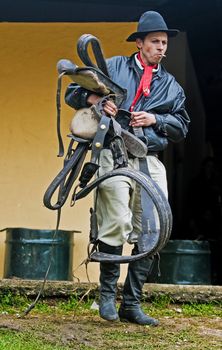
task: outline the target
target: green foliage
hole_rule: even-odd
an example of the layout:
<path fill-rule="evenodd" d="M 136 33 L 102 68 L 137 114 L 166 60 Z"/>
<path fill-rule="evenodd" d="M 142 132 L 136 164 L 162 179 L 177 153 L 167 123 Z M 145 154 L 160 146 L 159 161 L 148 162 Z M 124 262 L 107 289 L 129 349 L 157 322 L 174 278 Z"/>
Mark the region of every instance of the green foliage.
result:
<path fill-rule="evenodd" d="M 59 301 L 57 305 L 59 310 L 60 309 L 66 311 L 71 311 L 76 310 L 79 306 L 80 304 L 78 298 L 76 294 L 74 294 L 70 296 L 67 300 Z"/>
<path fill-rule="evenodd" d="M 164 309 L 170 305 L 170 304 L 174 302 L 173 301 L 171 297 L 169 295 L 165 294 L 161 294 L 157 295 L 153 295 L 155 296 L 152 298 L 152 304 L 155 308 Z"/>
<path fill-rule="evenodd" d="M 10 291 L 2 293 L 0 293 L 0 312 L 14 313 L 17 312 L 18 309 L 23 308 L 26 306 L 27 306 L 28 300 L 28 298 L 24 296 L 20 296 L 19 294 L 14 294 Z"/>
<path fill-rule="evenodd" d="M 76 314 L 87 313 L 88 310 L 89 312 L 92 302 L 93 301 L 89 298 L 83 301 L 79 298 L 77 294 L 74 293 L 74 294 L 70 296 L 67 300 L 64 300 L 58 301 L 57 306 L 57 311 L 60 312 L 70 312 L 74 311 L 75 313 Z"/>

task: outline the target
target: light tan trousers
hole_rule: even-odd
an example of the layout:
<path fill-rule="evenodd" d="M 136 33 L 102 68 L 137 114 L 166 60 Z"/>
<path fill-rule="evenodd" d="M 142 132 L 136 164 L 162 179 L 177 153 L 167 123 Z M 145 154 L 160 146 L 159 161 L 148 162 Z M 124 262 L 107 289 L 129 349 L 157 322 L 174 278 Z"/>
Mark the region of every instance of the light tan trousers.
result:
<path fill-rule="evenodd" d="M 98 238 L 105 243 L 114 246 L 119 246 L 123 244 L 127 241 L 130 243 L 134 243 L 141 231 L 141 215 L 140 186 L 133 180 L 124 176 L 116 176 L 106 180 L 98 187 L 97 202 L 97 214 L 99 229 L 99 233 Z M 164 166 L 160 160 L 156 157 L 150 155 L 146 157 L 149 171 L 152 178 L 159 186 L 167 197 L 168 196 L 167 187 L 166 171 Z M 100 176 L 109 171 L 113 170 L 113 158 L 110 150 L 105 149 L 101 151 L 100 160 L 100 166 L 98 175 Z M 139 170 L 139 161 L 136 157 L 135 159 L 129 159 L 129 168 Z"/>

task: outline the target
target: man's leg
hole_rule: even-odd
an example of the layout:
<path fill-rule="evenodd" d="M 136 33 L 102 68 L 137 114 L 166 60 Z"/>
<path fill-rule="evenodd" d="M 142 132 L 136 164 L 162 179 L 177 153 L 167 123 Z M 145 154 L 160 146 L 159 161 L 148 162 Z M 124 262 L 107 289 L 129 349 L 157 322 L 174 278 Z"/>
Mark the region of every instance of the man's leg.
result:
<path fill-rule="evenodd" d="M 123 245 L 127 239 L 127 234 L 132 230 L 132 226 L 131 222 L 132 214 L 129 208 L 129 200 L 130 184 L 127 178 L 122 176 L 118 176 L 105 181 L 100 185 L 98 190 L 96 207 L 99 230 L 98 234 L 99 244 L 99 251 L 104 252 L 109 254 L 122 255 Z M 116 295 L 117 283 L 120 273 L 120 264 L 114 263 L 100 263 L 100 297 L 99 308 L 100 316 L 105 319 L 111 321 L 117 320 L 119 318 L 116 308 Z M 113 166 L 113 162 L 110 150 L 104 150 L 101 155 L 100 168 L 100 176 L 106 172 L 112 170 Z"/>
<path fill-rule="evenodd" d="M 124 284 L 123 295 L 123 300 L 119 310 L 119 316 L 122 321 L 131 322 L 146 325 L 151 325 L 155 326 L 159 323 L 156 319 L 152 318 L 144 313 L 141 308 L 140 303 L 144 283 L 146 282 L 152 267 L 153 261 L 151 258 L 145 257 L 145 258 L 129 263 L 127 276 Z M 167 187 L 165 167 L 157 158 L 152 156 L 147 158 L 147 161 L 150 174 L 153 179 L 159 186 L 167 197 Z M 140 193 L 140 189 L 137 188 L 133 195 L 132 199 L 133 203 L 132 204 L 134 233 L 131 242 L 135 242 L 138 235 L 141 230 L 141 214 Z M 138 254 L 138 248 L 136 243 L 132 253 L 133 255 Z M 134 163 L 134 168 L 139 170 L 139 163 L 137 159 Z M 157 227 L 159 224 L 158 219 L 157 221 Z"/>
<path fill-rule="evenodd" d="M 109 321 L 114 321 L 119 319 L 118 314 L 116 308 L 116 292 L 117 282 L 120 275 L 120 264 L 114 263 L 100 263 L 100 291 L 99 310 L 100 316 L 105 319 Z M 106 244 L 100 241 L 99 244 L 99 251 L 110 254 L 122 255 L 122 250 L 123 246 L 114 247 Z"/>
<path fill-rule="evenodd" d="M 121 321 L 125 322 L 129 322 L 136 323 L 143 325 L 149 325 L 156 326 L 159 322 L 155 319 L 145 314 L 142 310 L 140 304 L 141 299 L 142 295 L 142 288 L 148 277 L 150 270 L 152 267 L 153 260 L 147 257 L 130 263 L 129 263 L 127 276 L 124 284 L 123 295 L 123 300 L 120 307 L 119 312 L 119 316 Z M 135 244 L 135 248 L 133 250 L 132 255 L 138 254 L 138 248 Z"/>

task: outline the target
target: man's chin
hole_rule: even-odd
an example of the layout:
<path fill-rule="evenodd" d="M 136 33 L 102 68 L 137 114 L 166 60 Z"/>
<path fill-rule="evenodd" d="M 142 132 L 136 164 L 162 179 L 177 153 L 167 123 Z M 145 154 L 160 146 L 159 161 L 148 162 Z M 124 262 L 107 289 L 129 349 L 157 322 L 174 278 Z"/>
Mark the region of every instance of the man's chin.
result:
<path fill-rule="evenodd" d="M 156 60 L 151 63 L 152 65 L 156 65 L 160 63 L 162 59 L 163 58 Z"/>

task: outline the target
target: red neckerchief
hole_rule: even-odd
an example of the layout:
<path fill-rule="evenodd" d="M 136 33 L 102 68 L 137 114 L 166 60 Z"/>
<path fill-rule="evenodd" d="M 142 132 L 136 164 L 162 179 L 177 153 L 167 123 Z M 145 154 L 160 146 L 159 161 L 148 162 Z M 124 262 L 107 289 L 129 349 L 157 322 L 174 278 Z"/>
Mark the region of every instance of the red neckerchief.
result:
<path fill-rule="evenodd" d="M 141 96 L 142 94 L 146 97 L 149 96 L 150 92 L 150 86 L 152 78 L 153 73 L 153 69 L 157 67 L 157 65 L 145 65 L 141 58 L 140 51 L 137 55 L 137 57 L 143 68 L 144 69 L 142 77 L 140 81 L 140 83 L 133 101 L 131 107 L 130 106 L 130 111 L 132 112 L 136 103 Z"/>

